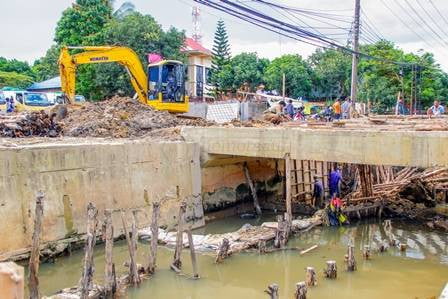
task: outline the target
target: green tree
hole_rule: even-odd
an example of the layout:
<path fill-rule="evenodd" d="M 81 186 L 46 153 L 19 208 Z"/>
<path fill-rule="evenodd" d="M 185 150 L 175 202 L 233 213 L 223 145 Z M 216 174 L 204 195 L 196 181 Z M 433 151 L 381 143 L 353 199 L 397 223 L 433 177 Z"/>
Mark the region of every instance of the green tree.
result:
<path fill-rule="evenodd" d="M 295 55 L 289 54 L 274 59 L 269 65 L 266 70 L 265 79 L 269 89 L 274 89 L 278 91 L 282 91 L 282 78 L 284 73 L 286 78 L 285 85 L 285 91 L 287 96 L 296 98 L 301 96 L 308 97 L 310 96 L 312 88 L 312 79 L 311 81 L 312 71 L 306 61 L 304 61 L 300 55 Z"/>
<path fill-rule="evenodd" d="M 0 71 L 0 88 L 4 87 L 5 86 L 9 86 L 21 88 L 27 88 L 33 82 L 33 78 L 30 76 L 24 74 L 20 74 L 16 72 L 8 72 Z"/>
<path fill-rule="evenodd" d="M 58 60 L 60 52 L 60 48 L 56 45 L 52 45 L 47 51 L 45 56 L 40 58 L 35 61 L 32 67 L 32 71 L 37 82 L 49 79 L 59 75 Z"/>
<path fill-rule="evenodd" d="M 220 87 L 224 90 L 235 90 L 239 88 L 244 84 L 249 84 L 250 89 L 253 89 L 264 81 L 263 77 L 266 69 L 269 64 L 269 59 L 259 59 L 256 53 L 241 53 L 232 58 L 229 63 L 224 65 L 219 73 L 215 74 L 217 81 L 220 82 Z"/>
<path fill-rule="evenodd" d="M 55 40 L 58 45 L 78 46 L 81 45 L 91 45 L 94 40 L 96 35 L 101 32 L 104 27 L 112 18 L 113 9 L 109 0 L 76 0 L 76 2 L 69 8 L 64 11 L 61 18 L 56 25 Z"/>
<path fill-rule="evenodd" d="M 113 9 L 111 1 L 107 0 L 77 0 L 72 6 L 64 11 L 61 18 L 57 24 L 55 34 L 55 40 L 58 46 L 83 46 L 94 45 L 98 40 L 98 36 L 102 31 L 108 22 L 112 20 Z M 90 98 L 97 98 L 96 85 L 95 67 L 92 65 L 83 65 L 78 68 L 76 81 L 77 93 L 82 94 Z"/>
<path fill-rule="evenodd" d="M 224 21 L 220 19 L 217 24 L 217 28 L 215 32 L 214 40 L 214 44 L 212 50 L 212 69 L 211 78 L 212 84 L 216 87 L 218 92 L 229 86 L 229 82 L 225 82 L 227 78 L 223 72 L 223 74 L 220 73 L 224 70 L 224 68 L 230 64 L 231 55 L 230 52 L 230 46 L 228 41 L 228 37 Z"/>
<path fill-rule="evenodd" d="M 18 59 L 11 59 L 9 60 L 3 57 L 0 57 L 0 71 L 7 72 L 14 72 L 23 74 L 28 76 L 32 76 L 33 74 L 30 66 L 27 62 L 16 60 Z"/>
<path fill-rule="evenodd" d="M 393 43 L 384 40 L 374 44 L 361 46 L 361 52 L 381 59 L 361 59 L 359 66 L 359 100 L 364 101 L 368 100 L 375 104 L 382 109 L 392 108 L 396 102 L 398 92 L 402 87 L 402 81 L 400 75 L 400 66 L 390 61 L 405 62 L 404 52 L 400 49 L 396 49 Z M 406 84 L 406 76 L 403 83 Z"/>
<path fill-rule="evenodd" d="M 259 85 L 264 82 L 263 78 L 267 67 L 270 64 L 268 59 L 259 58 L 256 53 L 242 53 L 232 58 L 230 63 L 232 71 L 233 87 L 236 89 L 240 87 L 245 83 L 248 83 L 251 89 L 255 89 Z"/>
<path fill-rule="evenodd" d="M 349 94 L 351 69 L 351 56 L 341 51 L 333 49 L 317 49 L 307 60 L 313 71 L 313 96 L 319 98 L 325 98 L 330 99 Z"/>

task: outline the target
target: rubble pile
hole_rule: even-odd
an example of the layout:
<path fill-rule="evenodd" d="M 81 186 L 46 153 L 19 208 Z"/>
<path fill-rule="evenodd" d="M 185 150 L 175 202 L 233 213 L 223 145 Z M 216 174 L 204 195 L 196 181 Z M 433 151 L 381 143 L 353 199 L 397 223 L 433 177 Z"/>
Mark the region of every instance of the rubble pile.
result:
<path fill-rule="evenodd" d="M 150 132 L 155 132 L 157 135 L 164 136 L 160 129 L 174 128 L 181 126 L 209 126 L 214 124 L 205 120 L 197 118 L 188 118 L 171 114 L 166 111 L 158 111 L 131 98 L 121 97 L 116 96 L 108 100 L 94 103 L 88 103 L 83 107 L 69 111 L 67 118 L 63 119 L 64 129 L 64 135 L 76 137 L 108 137 L 121 138 L 151 136 Z M 180 130 L 169 130 L 169 134 L 175 134 Z"/>
<path fill-rule="evenodd" d="M 62 126 L 57 122 L 55 120 L 55 114 L 42 111 L 36 112 L 30 112 L 22 114 L 4 115 L 0 116 L 0 133 L 1 137 L 11 137 L 16 138 L 36 136 L 45 137 L 57 137 L 61 135 L 63 130 Z"/>
<path fill-rule="evenodd" d="M 369 198 L 361 198 L 359 190 L 350 194 L 345 198 L 352 202 L 366 202 L 374 200 L 382 200 L 385 208 L 390 215 L 404 217 L 417 220 L 434 219 L 434 208 L 438 203 L 442 203 L 445 199 L 438 196 L 445 193 L 448 187 L 448 168 L 429 168 L 424 170 L 414 167 L 405 167 L 399 171 L 388 181 L 378 184 L 373 185 L 373 196 Z M 438 219 L 440 223 L 440 227 L 444 225 L 448 228 L 448 220 Z"/>

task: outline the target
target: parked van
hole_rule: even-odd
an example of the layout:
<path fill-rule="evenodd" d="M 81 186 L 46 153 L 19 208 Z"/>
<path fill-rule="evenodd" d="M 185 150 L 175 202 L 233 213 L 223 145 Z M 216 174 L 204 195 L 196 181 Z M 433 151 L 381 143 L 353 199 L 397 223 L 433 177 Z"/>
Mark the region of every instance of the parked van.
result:
<path fill-rule="evenodd" d="M 63 93 L 61 92 L 47 92 L 46 95 L 49 101 L 54 104 L 66 104 L 66 101 Z M 84 104 L 86 101 L 85 97 L 82 95 L 75 95 L 75 104 Z"/>
<path fill-rule="evenodd" d="M 22 94 L 16 94 L 15 102 L 16 110 L 19 111 L 36 111 L 45 109 L 54 105 L 54 103 L 51 103 L 48 99 L 46 95 L 47 94 L 42 93 L 32 92 L 25 92 Z"/>

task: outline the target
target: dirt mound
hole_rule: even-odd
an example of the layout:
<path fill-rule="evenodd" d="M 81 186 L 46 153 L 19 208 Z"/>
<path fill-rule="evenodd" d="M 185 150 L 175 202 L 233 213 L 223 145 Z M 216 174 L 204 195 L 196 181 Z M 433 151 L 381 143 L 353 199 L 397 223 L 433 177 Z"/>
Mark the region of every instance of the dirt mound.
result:
<path fill-rule="evenodd" d="M 182 126 L 209 126 L 214 124 L 202 119 L 194 119 L 177 116 L 166 111 L 158 111 L 131 98 L 114 96 L 112 99 L 95 103 L 88 103 L 81 108 L 70 110 L 67 117 L 62 121 L 64 125 L 64 135 L 76 137 L 108 137 L 121 138 L 151 136 L 151 132 L 157 132 L 155 136 L 162 136 L 169 139 L 171 133 L 176 140 L 179 130 L 168 130 L 165 135 L 161 133 L 161 129 L 172 128 Z"/>

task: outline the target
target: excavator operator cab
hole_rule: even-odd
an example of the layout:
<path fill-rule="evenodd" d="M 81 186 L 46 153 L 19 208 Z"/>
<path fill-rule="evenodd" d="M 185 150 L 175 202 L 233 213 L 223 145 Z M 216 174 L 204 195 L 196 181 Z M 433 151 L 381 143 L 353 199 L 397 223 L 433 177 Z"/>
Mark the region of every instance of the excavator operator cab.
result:
<path fill-rule="evenodd" d="M 148 94 L 148 101 L 157 100 L 163 103 L 185 103 L 185 71 L 184 66 L 180 61 L 166 60 L 148 66 L 148 85 L 149 89 Z"/>

